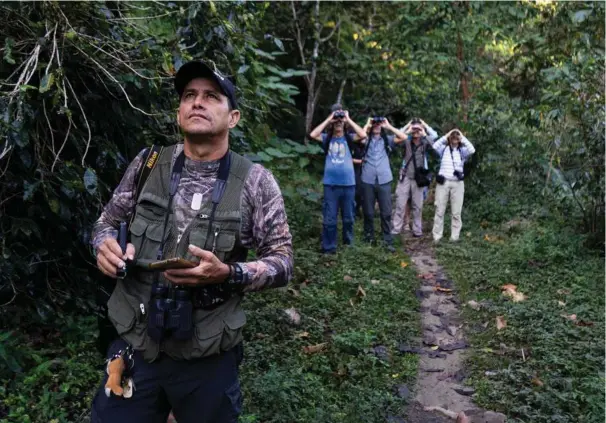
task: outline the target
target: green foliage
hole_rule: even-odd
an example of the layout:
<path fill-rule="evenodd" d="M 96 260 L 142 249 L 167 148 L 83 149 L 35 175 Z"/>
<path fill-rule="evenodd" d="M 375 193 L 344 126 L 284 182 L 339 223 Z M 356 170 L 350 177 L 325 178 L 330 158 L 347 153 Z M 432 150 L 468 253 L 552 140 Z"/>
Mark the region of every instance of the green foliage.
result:
<path fill-rule="evenodd" d="M 307 90 L 312 60 L 317 64 L 315 124 L 323 120 L 338 97 L 360 124 L 371 114 L 385 114 L 397 128 L 418 115 L 441 133 L 457 124 L 478 149 L 467 167 L 465 210 L 471 231 L 470 248 L 442 248 L 440 254 L 471 295 L 493 298 L 493 308 L 468 317 L 477 320 L 506 314 L 511 331 L 477 336 L 476 346 L 496 348 L 501 341 L 516 347 L 534 344 L 531 358 L 522 363 L 512 357 L 475 354 L 476 383 L 482 404 L 509 412 L 521 421 L 592 421 L 603 412 L 603 329 L 601 271 L 594 249 L 604 254 L 604 2 L 521 2 L 298 2 L 295 9 L 302 43 L 298 46 L 291 2 L 144 2 L 6 3 L 1 5 L 0 112 L 0 302 L 2 327 L 21 326 L 0 333 L 0 414 L 10 421 L 77 421 L 100 375 L 93 355 L 94 322 L 76 315 L 90 315 L 97 274 L 90 248 L 90 229 L 133 156 L 149 143 L 171 144 L 181 139 L 174 117 L 177 104 L 171 82 L 175 72 L 188 59 L 203 59 L 236 78 L 243 120 L 231 133 L 231 146 L 273 170 L 282 189 L 295 242 L 297 268 L 294 287 L 313 280 L 296 298 L 275 291 L 246 298 L 250 320 L 244 390 L 248 401 L 244 421 L 382 421 L 384 410 L 396 412 L 403 405 L 385 390 L 399 378 L 410 383 L 416 365 L 393 355 L 388 365 L 367 352 L 372 345 L 382 342 L 393 353 L 394 342 L 416 334 L 412 285 L 396 286 L 391 277 L 411 277 L 374 250 L 357 246 L 328 261 L 316 256 L 321 220 L 323 153 L 318 145 L 294 142 L 304 138 Z M 570 326 L 555 310 L 553 289 L 571 287 L 568 312 L 595 322 L 591 327 Z M 531 296 L 527 303 L 509 304 L 499 296 L 498 284 L 514 281 Z M 280 309 L 295 305 L 305 317 L 299 331 L 309 331 L 310 339 L 294 338 L 294 328 L 284 323 Z M 506 243 L 486 244 L 478 227 L 495 228 L 515 218 L 530 226 L 514 226 L 501 234 Z M 38 342 L 35 327 L 56 328 L 71 327 L 61 340 Z M 329 342 L 328 351 L 308 356 L 299 351 L 307 343 Z M 370 294 L 350 309 L 359 282 Z M 481 378 L 482 370 L 504 369 L 496 379 Z M 545 383 L 542 389 L 528 383 L 535 375 Z M 317 58 L 312 56 L 317 38 L 322 40 Z M 370 278 L 381 279 L 380 285 L 367 286 Z M 545 264 L 534 269 L 528 260 Z M 345 272 L 354 280 L 342 281 Z"/>
<path fill-rule="evenodd" d="M 232 135 L 232 149 L 243 151 L 265 145 L 265 138 L 273 135 L 265 120 L 287 115 L 297 89 L 286 80 L 302 73 L 275 65 L 275 44 L 266 43 L 254 30 L 255 19 L 262 19 L 265 9 L 257 4 L 170 3 L 167 8 L 157 2 L 118 5 L 109 3 L 42 3 L 8 3 L 0 7 L 5 24 L 0 31 L 4 44 L 4 61 L 0 63 L 0 78 L 4 92 L 0 125 L 3 183 L 0 189 L 0 248 L 3 259 L 0 263 L 0 303 L 35 305 L 43 318 L 52 318 L 58 307 L 89 309 L 90 301 L 78 301 L 80 297 L 90 298 L 98 272 L 94 269 L 90 245 L 91 227 L 130 161 L 143 147 L 152 143 L 169 144 L 179 140 L 174 113 L 178 102 L 172 86 L 172 75 L 185 61 L 198 58 L 214 64 L 226 73 L 236 76 L 243 117 L 239 127 Z"/>
<path fill-rule="evenodd" d="M 469 222 L 464 225 L 471 228 L 463 246 L 441 245 L 438 250 L 438 256 L 461 290 L 463 302 L 474 300 L 487 305 L 479 311 L 466 308 L 465 317 L 472 347 L 467 363 L 472 372 L 471 381 L 478 391 L 478 405 L 503 412 L 516 421 L 549 422 L 598 422 L 604 417 L 604 295 L 604 261 L 592 256 L 582 247 L 582 238 L 554 222 L 542 223 L 513 216 L 507 225 L 491 225 L 468 214 Z M 527 297 L 526 301 L 515 303 L 508 300 L 501 294 L 501 286 L 512 283 Z M 495 326 L 495 316 L 503 316 L 508 326 L 498 332 Z M 576 313 L 578 324 L 565 318 Z M 487 330 L 481 325 L 488 321 Z"/>

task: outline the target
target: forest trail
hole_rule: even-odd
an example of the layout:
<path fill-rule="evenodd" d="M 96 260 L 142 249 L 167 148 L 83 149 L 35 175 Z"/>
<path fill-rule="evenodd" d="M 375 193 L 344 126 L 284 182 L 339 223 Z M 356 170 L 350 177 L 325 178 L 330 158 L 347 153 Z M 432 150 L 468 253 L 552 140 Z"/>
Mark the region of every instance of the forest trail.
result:
<path fill-rule="evenodd" d="M 472 402 L 473 389 L 464 383 L 467 375 L 464 365 L 465 355 L 469 345 L 465 339 L 464 324 L 460 316 L 461 306 L 454 283 L 448 277 L 437 261 L 432 247 L 431 228 L 425 228 L 425 236 L 420 239 L 413 238 L 408 231 L 403 240 L 405 251 L 411 258 L 421 283 L 416 295 L 421 302 L 420 315 L 422 326 L 422 337 L 416 345 L 400 345 L 400 351 L 420 354 L 418 375 L 413 398 L 408 411 L 407 423 L 438 423 L 455 421 L 459 423 L 501 423 L 506 421 L 506 415 L 480 409 Z M 465 417 L 458 414 L 464 412 Z"/>

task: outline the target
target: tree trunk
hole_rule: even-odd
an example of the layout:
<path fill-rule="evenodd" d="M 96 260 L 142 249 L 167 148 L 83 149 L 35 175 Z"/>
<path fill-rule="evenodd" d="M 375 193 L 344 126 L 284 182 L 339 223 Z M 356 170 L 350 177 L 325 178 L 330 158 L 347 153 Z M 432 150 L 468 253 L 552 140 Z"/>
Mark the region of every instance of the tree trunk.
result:
<path fill-rule="evenodd" d="M 317 60 L 319 52 L 320 42 L 320 34 L 321 28 L 319 12 L 320 10 L 320 1 L 316 0 L 313 17 L 314 21 L 314 46 L 311 59 L 311 68 L 307 87 L 308 91 L 305 124 L 306 135 L 310 133 L 317 99 L 317 95 L 315 86 L 317 73 Z M 307 143 L 307 137 L 305 142 Z"/>
<path fill-rule="evenodd" d="M 347 78 L 345 78 L 341 83 L 339 91 L 335 103 L 340 104 L 342 103 L 342 99 L 344 90 L 347 80 Z"/>
<path fill-rule="evenodd" d="M 460 33 L 458 33 L 457 44 L 457 58 L 458 58 L 461 70 L 460 75 L 461 97 L 461 104 L 462 118 L 463 122 L 468 122 L 468 107 L 469 97 L 468 76 L 464 59 L 463 42 Z"/>

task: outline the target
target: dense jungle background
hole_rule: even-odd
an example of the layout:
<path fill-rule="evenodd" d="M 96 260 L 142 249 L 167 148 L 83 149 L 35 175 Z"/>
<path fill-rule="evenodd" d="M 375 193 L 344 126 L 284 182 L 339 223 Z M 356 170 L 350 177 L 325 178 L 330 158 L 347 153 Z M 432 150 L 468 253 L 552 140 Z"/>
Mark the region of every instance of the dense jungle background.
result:
<path fill-rule="evenodd" d="M 194 58 L 209 61 L 237 80 L 243 118 L 231 135 L 231 147 L 268 167 L 276 175 L 284 195 L 295 246 L 295 278 L 289 288 L 247 296 L 246 354 L 242 372 L 245 406 L 243 422 L 382 422 L 406 409 L 406 400 L 393 394 L 395 383 L 413 384 L 418 365 L 415 356 L 396 354 L 398 343 L 419 335 L 417 279 L 404 252 L 389 256 L 381 249 L 360 244 L 329 259 L 320 255 L 322 150 L 305 135 L 328 115 L 331 104 L 341 101 L 361 126 L 372 113 L 385 115 L 399 128 L 418 115 L 442 135 L 449 125 L 457 124 L 478 150 L 467 167 L 462 243 L 437 246 L 437 256 L 459 285 L 462 299 L 491 299 L 493 305 L 480 311 L 468 310 L 464 318 L 473 326 L 506 314 L 508 330 L 473 333 L 469 366 L 478 404 L 503 412 L 514 422 L 602 422 L 604 417 L 604 153 L 605 145 L 604 2 L 557 2 L 543 0 L 508 2 L 131 2 L 3 2 L 0 6 L 0 305 L 0 422 L 79 422 L 87 419 L 91 397 L 101 378 L 103 360 L 96 349 L 95 287 L 100 283 L 90 245 L 91 228 L 130 161 L 144 146 L 180 142 L 172 77 L 181 64 Z M 499 286 L 514 282 L 529 296 L 524 303 L 503 302 Z M 533 351 L 528 359 L 496 354 L 501 344 Z M 284 319 L 284 308 L 297 308 L 303 321 L 295 328 Z M 394 356 L 387 362 L 368 352 L 376 345 L 384 345 Z M 314 354 L 302 348 L 327 341 L 327 350 Z M 424 209 L 424 220 L 434 218 L 431 203 Z M 393 156 L 394 170 L 402 155 Z"/>

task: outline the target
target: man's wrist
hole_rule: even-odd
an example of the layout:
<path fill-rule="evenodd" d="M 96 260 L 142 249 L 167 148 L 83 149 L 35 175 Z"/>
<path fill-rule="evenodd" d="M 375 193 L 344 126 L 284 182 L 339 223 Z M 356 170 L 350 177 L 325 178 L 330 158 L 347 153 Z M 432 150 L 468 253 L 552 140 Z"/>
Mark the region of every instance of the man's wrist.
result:
<path fill-rule="evenodd" d="M 227 265 L 229 270 L 227 276 L 224 280 L 224 282 L 230 285 L 242 285 L 244 282 L 244 275 L 242 267 L 239 263 L 231 263 Z"/>

